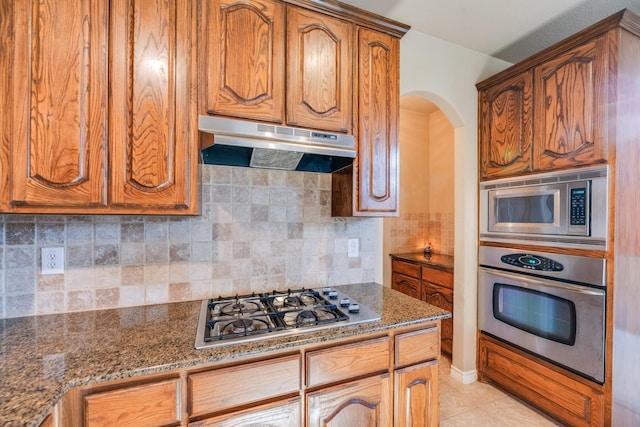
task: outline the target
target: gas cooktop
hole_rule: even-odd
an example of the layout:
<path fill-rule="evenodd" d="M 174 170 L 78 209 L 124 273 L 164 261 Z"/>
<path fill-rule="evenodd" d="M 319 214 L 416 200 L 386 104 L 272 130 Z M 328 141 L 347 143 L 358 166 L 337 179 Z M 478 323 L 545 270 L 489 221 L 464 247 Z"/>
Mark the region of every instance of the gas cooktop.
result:
<path fill-rule="evenodd" d="M 296 334 L 336 326 L 350 325 L 379 320 L 381 316 L 374 312 L 335 288 L 323 288 L 319 290 L 301 288 L 301 289 L 227 297 L 221 297 L 202 301 L 195 345 L 196 349 L 208 348 L 231 343 L 244 342 L 292 334 Z"/>

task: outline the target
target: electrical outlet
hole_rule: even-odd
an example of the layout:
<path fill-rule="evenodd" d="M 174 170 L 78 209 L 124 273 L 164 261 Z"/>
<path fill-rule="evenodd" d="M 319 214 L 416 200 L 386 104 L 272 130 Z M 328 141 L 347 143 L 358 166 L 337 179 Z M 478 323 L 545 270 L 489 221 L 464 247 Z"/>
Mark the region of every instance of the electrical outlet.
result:
<path fill-rule="evenodd" d="M 355 238 L 351 238 L 349 239 L 348 240 L 348 257 L 358 257 L 359 255 L 359 239 Z"/>
<path fill-rule="evenodd" d="M 42 248 L 41 253 L 42 262 L 41 265 L 41 271 L 43 275 L 47 275 L 64 274 L 64 247 L 56 247 L 54 248 Z"/>

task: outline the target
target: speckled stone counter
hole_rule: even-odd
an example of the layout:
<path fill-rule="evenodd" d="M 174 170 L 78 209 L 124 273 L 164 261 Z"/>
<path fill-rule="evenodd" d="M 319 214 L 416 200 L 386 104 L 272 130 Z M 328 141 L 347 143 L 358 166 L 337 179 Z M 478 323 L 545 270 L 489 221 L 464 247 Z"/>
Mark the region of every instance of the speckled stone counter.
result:
<path fill-rule="evenodd" d="M 0 359 L 2 370 L 0 381 L 0 426 L 38 426 L 61 397 L 72 387 L 189 367 L 308 344 L 329 341 L 421 322 L 449 317 L 451 313 L 375 283 L 342 285 L 339 289 L 383 316 L 380 321 L 352 326 L 335 327 L 314 332 L 199 350 L 194 349 L 195 337 L 201 301 L 197 301 L 130 308 L 6 319 L 0 321 Z"/>
<path fill-rule="evenodd" d="M 454 256 L 433 253 L 430 257 L 426 257 L 423 252 L 412 253 L 390 254 L 391 257 L 396 259 L 419 263 L 431 267 L 452 272 L 454 268 Z"/>

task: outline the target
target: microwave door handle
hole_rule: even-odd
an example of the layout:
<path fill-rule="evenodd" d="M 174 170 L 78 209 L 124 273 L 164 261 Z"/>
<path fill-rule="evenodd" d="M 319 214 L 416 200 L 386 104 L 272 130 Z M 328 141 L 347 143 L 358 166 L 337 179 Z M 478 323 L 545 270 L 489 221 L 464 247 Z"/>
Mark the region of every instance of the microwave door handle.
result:
<path fill-rule="evenodd" d="M 548 287 L 566 291 L 588 295 L 605 295 L 605 290 L 591 288 L 585 285 L 574 284 L 574 285 L 556 281 L 549 280 L 542 278 L 532 278 L 515 273 L 511 273 L 493 270 L 484 267 L 480 267 L 479 270 L 491 274 L 491 275 L 505 278 L 517 283 L 519 286 L 527 288 L 534 289 L 538 285 L 543 285 Z"/>

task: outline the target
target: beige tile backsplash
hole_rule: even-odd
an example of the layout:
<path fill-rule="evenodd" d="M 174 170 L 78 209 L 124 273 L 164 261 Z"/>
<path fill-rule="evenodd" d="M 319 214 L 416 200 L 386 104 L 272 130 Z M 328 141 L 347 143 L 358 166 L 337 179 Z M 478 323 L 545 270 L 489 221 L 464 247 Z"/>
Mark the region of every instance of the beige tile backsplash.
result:
<path fill-rule="evenodd" d="M 0 318 L 142 305 L 208 298 L 214 296 L 300 286 L 313 287 L 375 280 L 378 248 L 375 219 L 335 218 L 330 217 L 330 175 L 201 165 L 200 205 L 201 215 L 193 217 L 149 216 L 78 216 L 0 215 Z M 40 275 L 40 248 L 58 246 L 65 248 L 65 275 Z M 347 238 L 360 238 L 360 257 L 347 258 Z"/>
<path fill-rule="evenodd" d="M 402 213 L 399 217 L 386 219 L 390 225 L 390 243 L 391 253 L 403 253 L 420 251 L 424 249 L 427 244 L 431 245 L 433 251 L 447 255 L 454 255 L 454 217 L 453 213 Z"/>

